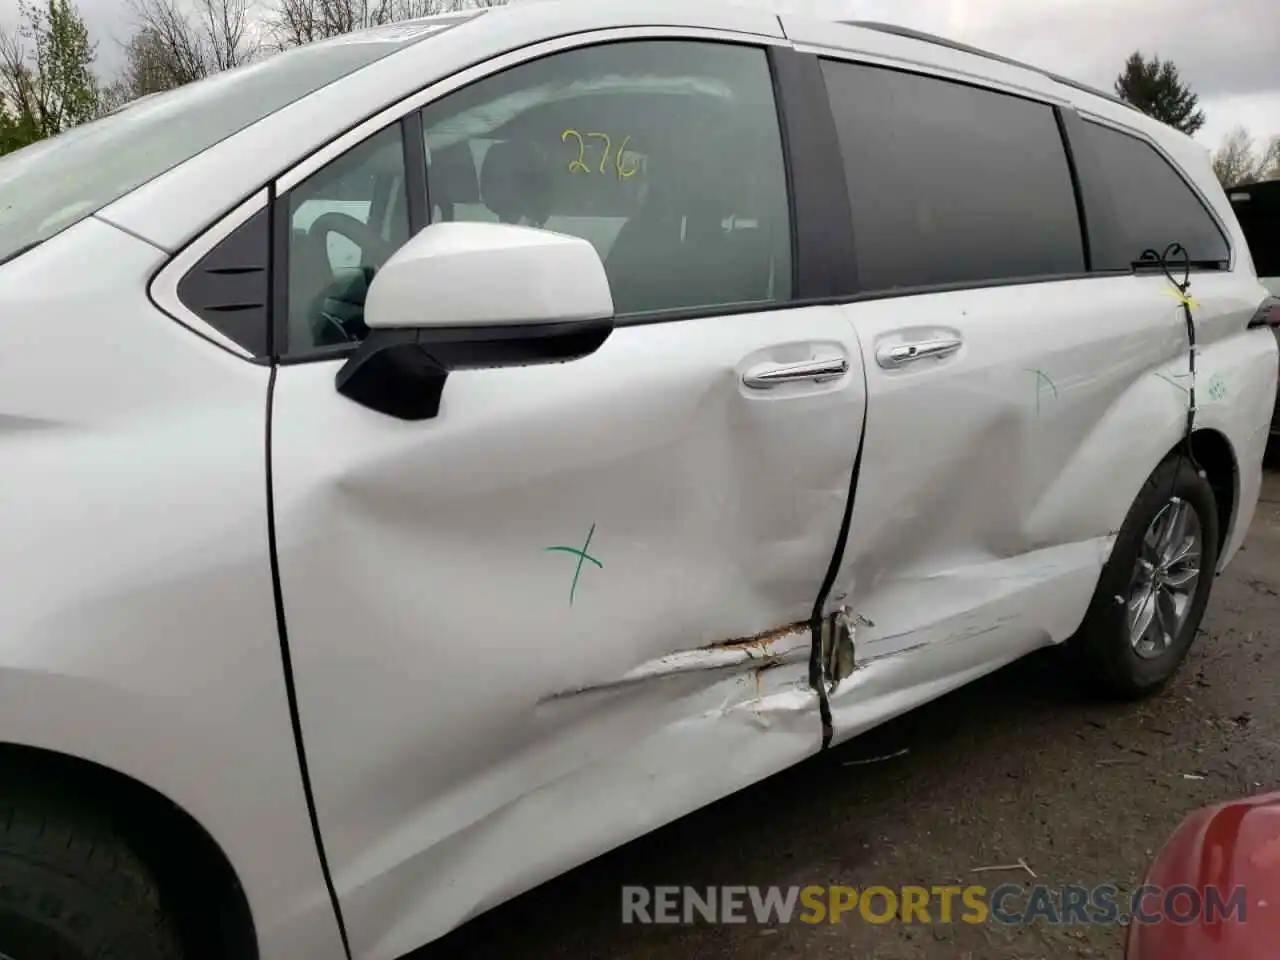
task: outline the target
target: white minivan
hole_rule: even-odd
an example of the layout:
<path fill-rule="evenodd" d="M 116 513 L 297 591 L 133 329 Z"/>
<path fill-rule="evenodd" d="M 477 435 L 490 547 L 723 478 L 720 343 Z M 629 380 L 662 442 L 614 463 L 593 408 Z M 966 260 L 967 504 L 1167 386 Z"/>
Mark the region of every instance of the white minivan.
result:
<path fill-rule="evenodd" d="M 1109 97 L 1042 71 L 921 34 L 699 3 L 569 0 L 404 23 L 312 44 L 145 101 L 0 160 L 0 571 L 0 954 L 11 960 L 393 960 L 549 877 L 1038 649 L 1058 644 L 1084 678 L 1114 695 L 1149 695 L 1177 670 L 1196 634 L 1214 579 L 1240 546 L 1254 514 L 1277 379 L 1277 339 L 1238 222 L 1201 146 Z"/>

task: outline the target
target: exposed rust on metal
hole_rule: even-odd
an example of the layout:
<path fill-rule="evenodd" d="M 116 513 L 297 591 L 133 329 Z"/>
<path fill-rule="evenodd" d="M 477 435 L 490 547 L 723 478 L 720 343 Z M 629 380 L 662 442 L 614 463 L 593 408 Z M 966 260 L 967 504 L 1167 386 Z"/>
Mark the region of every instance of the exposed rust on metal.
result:
<path fill-rule="evenodd" d="M 744 649 L 764 647 L 773 642 L 787 636 L 810 630 L 809 621 L 803 620 L 770 629 L 748 637 L 718 641 L 709 645 L 703 649 Z"/>

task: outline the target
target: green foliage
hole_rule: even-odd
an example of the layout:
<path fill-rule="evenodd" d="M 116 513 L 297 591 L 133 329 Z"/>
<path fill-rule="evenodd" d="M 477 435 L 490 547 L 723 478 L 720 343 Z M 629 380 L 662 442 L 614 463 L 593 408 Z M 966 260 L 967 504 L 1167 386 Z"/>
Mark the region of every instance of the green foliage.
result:
<path fill-rule="evenodd" d="M 10 111 L 4 104 L 0 101 L 0 156 L 21 148 L 39 139 L 38 133 L 31 124 L 24 122 Z"/>
<path fill-rule="evenodd" d="M 1206 121 L 1204 112 L 1198 109 L 1198 98 L 1182 80 L 1174 63 L 1154 55 L 1149 61 L 1136 51 L 1126 61 L 1124 68 L 1115 81 L 1115 91 L 1118 96 L 1144 113 L 1189 135 L 1199 130 Z"/>
<path fill-rule="evenodd" d="M 20 2 L 21 23 L 15 33 L 0 33 L 0 153 L 8 152 L 92 119 L 98 114 L 99 88 L 91 67 L 96 55 L 95 44 L 90 41 L 86 25 L 71 0 L 49 0 L 43 7 Z"/>

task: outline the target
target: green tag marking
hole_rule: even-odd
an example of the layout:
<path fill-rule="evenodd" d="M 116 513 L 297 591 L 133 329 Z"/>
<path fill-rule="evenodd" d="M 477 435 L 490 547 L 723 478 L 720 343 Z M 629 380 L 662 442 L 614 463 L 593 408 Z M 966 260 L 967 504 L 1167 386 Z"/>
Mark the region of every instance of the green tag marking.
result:
<path fill-rule="evenodd" d="M 1040 415 L 1042 386 L 1046 384 L 1052 392 L 1055 400 L 1058 398 L 1058 392 L 1052 380 L 1041 370 L 1037 368 L 1033 369 L 1028 368 L 1024 371 L 1033 374 L 1036 378 L 1036 413 L 1037 417 Z"/>
<path fill-rule="evenodd" d="M 583 545 L 580 549 L 561 545 L 545 547 L 544 551 L 568 553 L 578 558 L 569 596 L 569 606 L 573 605 L 577 586 L 584 561 L 588 561 L 596 565 L 598 569 L 603 569 L 603 564 L 587 552 L 597 525 L 593 522 Z"/>

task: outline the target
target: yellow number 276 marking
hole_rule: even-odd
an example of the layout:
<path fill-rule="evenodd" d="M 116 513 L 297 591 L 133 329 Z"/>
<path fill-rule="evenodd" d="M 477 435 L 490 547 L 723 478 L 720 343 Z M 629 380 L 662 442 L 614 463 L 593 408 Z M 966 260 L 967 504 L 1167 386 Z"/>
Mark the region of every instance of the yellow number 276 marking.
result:
<path fill-rule="evenodd" d="M 568 172 L 589 174 L 593 172 L 587 164 L 585 139 L 599 140 L 603 142 L 603 152 L 596 171 L 601 175 L 606 175 L 612 151 L 612 138 L 607 133 L 591 132 L 584 137 L 578 130 L 570 128 L 564 130 L 561 136 L 562 142 L 568 142 L 571 138 L 577 142 L 577 156 L 570 159 L 567 165 Z M 632 164 L 628 167 L 624 162 L 626 146 L 631 138 L 626 135 L 617 151 L 613 156 L 613 167 L 618 178 L 626 179 L 635 175 L 639 167 L 632 156 Z"/>

